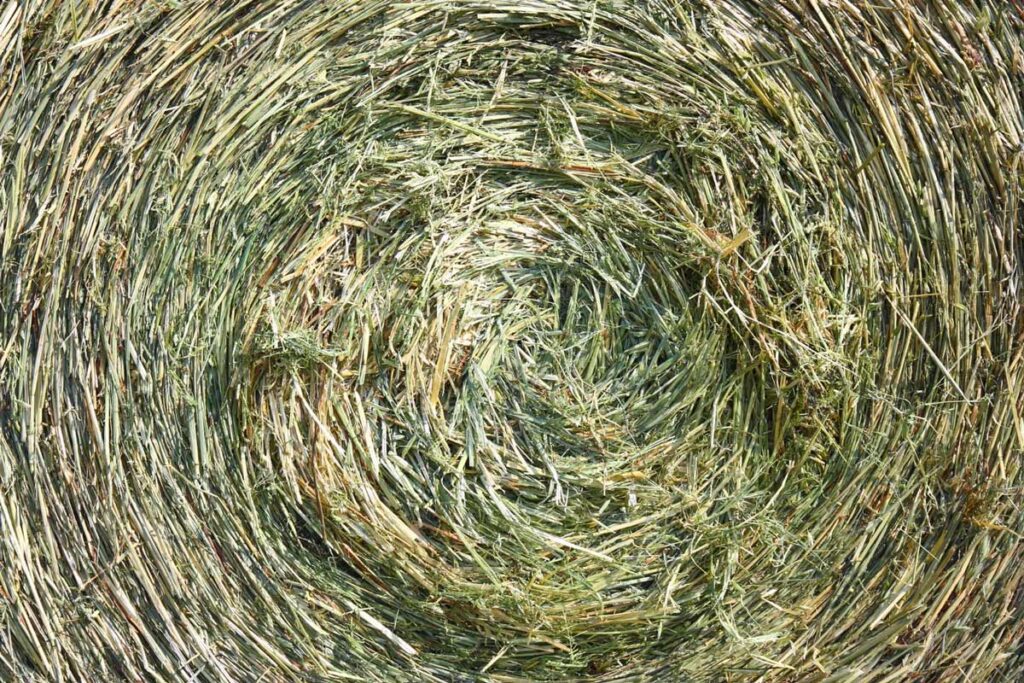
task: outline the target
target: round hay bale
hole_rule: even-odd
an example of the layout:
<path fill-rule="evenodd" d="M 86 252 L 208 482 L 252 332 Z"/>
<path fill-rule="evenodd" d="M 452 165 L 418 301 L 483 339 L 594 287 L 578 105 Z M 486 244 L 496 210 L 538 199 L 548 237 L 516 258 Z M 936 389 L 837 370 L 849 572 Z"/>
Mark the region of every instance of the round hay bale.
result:
<path fill-rule="evenodd" d="M 0 680 L 417 681 L 998 681 L 1024 677 L 1024 613 L 1022 211 L 1024 167 L 1024 9 L 1008 0 L 430 0 L 97 2 L 30 0 L 0 10 Z"/>

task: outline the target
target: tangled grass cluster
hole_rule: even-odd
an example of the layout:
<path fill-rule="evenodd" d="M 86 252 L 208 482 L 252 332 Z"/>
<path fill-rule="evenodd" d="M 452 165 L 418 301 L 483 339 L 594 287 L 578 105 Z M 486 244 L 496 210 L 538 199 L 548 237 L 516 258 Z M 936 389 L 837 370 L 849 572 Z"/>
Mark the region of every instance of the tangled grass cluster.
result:
<path fill-rule="evenodd" d="M 1024 473 L 1024 283 L 1024 6 L 1011 0 L 239 0 L 20 0 L 0 7 L 0 680 L 79 681 L 796 681 L 1019 680 L 1024 673 Z"/>

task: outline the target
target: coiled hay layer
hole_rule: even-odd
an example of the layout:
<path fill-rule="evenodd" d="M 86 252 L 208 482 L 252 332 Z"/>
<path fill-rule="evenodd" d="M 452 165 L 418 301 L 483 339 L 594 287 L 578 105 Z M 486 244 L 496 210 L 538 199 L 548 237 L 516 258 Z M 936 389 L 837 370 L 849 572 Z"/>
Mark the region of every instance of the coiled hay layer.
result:
<path fill-rule="evenodd" d="M 1020 680 L 1024 626 L 1022 211 L 1024 191 L 1024 13 L 1005 0 L 428 0 L 103 2 L 27 0 L 0 8 L 0 531 L 0 680 L 737 681 Z"/>

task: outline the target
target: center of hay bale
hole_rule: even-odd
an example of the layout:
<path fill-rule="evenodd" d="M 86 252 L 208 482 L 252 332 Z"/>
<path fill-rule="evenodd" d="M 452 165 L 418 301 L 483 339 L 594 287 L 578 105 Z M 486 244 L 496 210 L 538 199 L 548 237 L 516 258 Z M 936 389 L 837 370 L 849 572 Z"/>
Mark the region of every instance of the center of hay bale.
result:
<path fill-rule="evenodd" d="M 261 326 L 253 327 L 245 414 L 253 450 L 265 453 L 303 513 L 296 533 L 352 575 L 439 617 L 456 630 L 529 634 L 526 650 L 567 653 L 576 648 L 636 652 L 682 607 L 673 595 L 683 563 L 728 568 L 740 552 L 768 552 L 785 538 L 777 518 L 756 513 L 787 469 L 769 458 L 787 432 L 772 431 L 776 411 L 791 409 L 754 379 L 773 371 L 765 338 L 725 323 L 733 315 L 716 307 L 715 296 L 730 291 L 739 312 L 760 306 L 735 270 L 730 256 L 753 240 L 751 212 L 778 210 L 737 188 L 750 179 L 728 164 L 743 148 L 729 148 L 728 134 L 692 142 L 693 156 L 669 156 L 657 135 L 675 135 L 683 124 L 599 104 L 574 77 L 530 106 L 522 102 L 482 127 L 477 113 L 444 110 L 446 100 L 435 94 L 431 110 L 404 104 L 391 110 L 402 137 L 339 154 L 322 174 L 339 179 L 317 197 L 316 231 L 300 222 L 247 305 Z M 690 595 L 691 607 L 748 589 L 731 576 L 717 593 Z M 805 368 L 789 365 L 798 392 Z M 665 220 L 687 205 L 692 219 Z M 574 98 L 576 112 L 557 97 Z"/>

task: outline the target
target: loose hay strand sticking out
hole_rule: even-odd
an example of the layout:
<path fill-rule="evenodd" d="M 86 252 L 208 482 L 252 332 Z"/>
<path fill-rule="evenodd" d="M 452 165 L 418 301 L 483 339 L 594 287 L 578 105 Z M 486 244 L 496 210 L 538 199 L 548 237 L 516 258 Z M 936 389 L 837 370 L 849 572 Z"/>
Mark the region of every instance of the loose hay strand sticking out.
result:
<path fill-rule="evenodd" d="M 1022 419 L 1021 198 L 1024 191 L 1024 12 L 996 0 L 584 2 L 185 2 L 161 3 L 12 2 L 0 12 L 0 672 L 2 680 L 695 680 L 1014 680 L 1023 675 Z"/>

